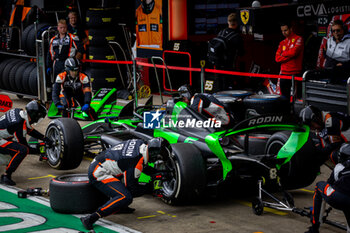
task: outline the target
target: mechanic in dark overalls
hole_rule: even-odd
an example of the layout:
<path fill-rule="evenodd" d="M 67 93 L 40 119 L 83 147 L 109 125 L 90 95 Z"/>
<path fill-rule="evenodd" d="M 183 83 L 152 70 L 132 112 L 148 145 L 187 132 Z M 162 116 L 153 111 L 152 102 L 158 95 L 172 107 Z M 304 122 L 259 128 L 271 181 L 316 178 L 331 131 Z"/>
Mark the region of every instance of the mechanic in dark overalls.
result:
<path fill-rule="evenodd" d="M 312 106 L 307 106 L 300 111 L 299 115 L 303 123 L 310 126 L 310 129 L 315 131 L 317 136 L 320 140 L 320 144 L 315 146 L 318 148 L 322 158 L 320 158 L 320 165 L 322 165 L 328 158 L 332 161 L 334 165 L 338 163 L 337 151 L 343 143 L 349 141 L 349 136 L 342 133 L 350 128 L 350 116 L 341 112 L 323 112 L 316 107 Z"/>
<path fill-rule="evenodd" d="M 64 71 L 64 64 L 66 59 L 70 57 L 74 57 L 81 60 L 84 49 L 83 45 L 77 36 L 67 32 L 67 24 L 66 20 L 61 19 L 63 20 L 59 20 L 57 28 L 58 34 L 50 40 L 49 49 L 47 57 L 47 74 L 50 75 L 53 73 L 54 80 L 58 74 Z"/>
<path fill-rule="evenodd" d="M 0 119 L 0 154 L 7 154 L 11 156 L 11 159 L 8 165 L 7 165 L 5 173 L 1 177 L 1 183 L 8 185 L 17 185 L 11 178 L 12 173 L 16 170 L 28 153 L 36 153 L 38 151 L 28 146 L 26 139 L 26 133 L 33 137 L 44 141 L 47 145 L 52 145 L 53 143 L 49 138 L 45 138 L 44 135 L 39 132 L 32 127 L 32 125 L 38 122 L 46 116 L 46 108 L 42 104 L 35 100 L 33 100 L 26 105 L 25 110 L 17 108 L 7 111 Z"/>
<path fill-rule="evenodd" d="M 345 215 L 347 221 L 348 227 L 348 232 L 350 232 L 349 226 L 350 224 L 350 144 L 344 143 L 337 152 L 337 160 L 338 162 L 333 171 L 327 182 L 321 181 L 316 184 L 315 191 L 313 199 L 313 208 L 311 217 L 311 221 L 312 225 L 306 233 L 318 233 L 320 224 L 319 218 L 321 213 L 322 199 L 330 205 L 335 208 L 343 211 Z"/>
<path fill-rule="evenodd" d="M 207 93 L 199 93 L 195 94 L 192 98 L 191 92 L 187 86 L 181 86 L 178 90 L 182 98 L 182 101 L 190 105 L 190 107 L 207 117 L 210 118 L 221 121 L 221 125 L 225 127 L 226 127 L 232 124 L 233 120 L 231 115 L 221 102 L 212 95 Z"/>
<path fill-rule="evenodd" d="M 65 62 L 65 71 L 57 75 L 57 77 L 53 86 L 52 99 L 58 110 L 62 112 L 62 117 L 70 117 L 70 113 L 66 110 L 72 107 L 76 107 L 76 102 L 78 102 L 81 107 L 81 110 L 89 115 L 90 119 L 95 120 L 97 119 L 97 115 L 94 109 L 90 107 L 91 100 L 92 96 L 91 87 L 91 83 L 89 77 L 85 74 L 80 71 L 80 65 L 79 61 L 75 58 L 68 58 Z"/>
<path fill-rule="evenodd" d="M 102 206 L 95 212 L 85 217 L 82 217 L 81 220 L 85 228 L 89 230 L 93 229 L 93 224 L 100 218 L 102 218 L 118 212 L 128 207 L 133 202 L 133 197 L 137 197 L 142 195 L 146 192 L 146 188 L 138 184 L 138 179 L 148 163 L 154 161 L 154 158 L 159 154 L 164 142 L 162 138 L 155 138 L 148 141 L 147 144 L 142 140 L 136 139 L 132 139 L 119 144 L 102 152 L 94 159 L 89 168 L 88 173 L 90 182 L 99 190 L 111 198 L 109 201 Z M 133 211 L 134 209 L 129 208 Z"/>

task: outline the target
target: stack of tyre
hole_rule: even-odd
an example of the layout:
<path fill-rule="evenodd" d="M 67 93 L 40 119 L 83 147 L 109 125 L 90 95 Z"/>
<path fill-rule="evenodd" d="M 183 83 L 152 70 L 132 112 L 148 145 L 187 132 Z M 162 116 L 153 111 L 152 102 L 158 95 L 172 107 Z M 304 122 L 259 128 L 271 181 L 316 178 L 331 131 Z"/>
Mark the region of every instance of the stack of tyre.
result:
<path fill-rule="evenodd" d="M 50 25 L 46 23 L 39 23 L 35 28 L 35 24 L 31 24 L 24 29 L 22 33 L 21 44 L 22 48 L 26 53 L 28 55 L 35 56 L 36 54 L 36 47 L 35 42 L 36 44 L 36 38 L 42 39 L 41 38 L 42 33 L 50 27 Z"/>
<path fill-rule="evenodd" d="M 37 95 L 38 89 L 37 78 L 37 74 L 36 63 L 31 62 L 23 59 L 12 58 L 4 60 L 0 63 L 0 88 L 4 90 L 11 91 L 22 94 Z"/>
<path fill-rule="evenodd" d="M 28 59 L 24 58 L 17 58 L 14 56 L 4 60 L 0 62 L 0 89 L 15 92 L 19 94 L 36 95 L 38 94 L 38 82 L 36 62 L 32 62 Z M 34 56 L 36 55 L 36 38 L 40 38 L 43 31 L 47 29 L 49 25 L 45 23 L 37 24 L 37 27 L 33 24 L 28 25 L 23 31 L 21 41 L 21 48 L 25 51 L 27 55 Z"/>
<path fill-rule="evenodd" d="M 116 58 L 111 48 L 107 42 L 116 40 L 116 17 L 118 14 L 117 10 L 113 8 L 90 8 L 86 13 L 86 24 L 88 28 L 89 45 L 88 54 L 88 59 L 95 60 L 115 61 Z M 116 64 L 98 63 L 89 63 L 88 68 L 84 72 L 91 78 L 92 82 L 92 87 L 94 91 L 104 87 L 117 87 L 119 83 L 117 73 L 117 68 Z"/>

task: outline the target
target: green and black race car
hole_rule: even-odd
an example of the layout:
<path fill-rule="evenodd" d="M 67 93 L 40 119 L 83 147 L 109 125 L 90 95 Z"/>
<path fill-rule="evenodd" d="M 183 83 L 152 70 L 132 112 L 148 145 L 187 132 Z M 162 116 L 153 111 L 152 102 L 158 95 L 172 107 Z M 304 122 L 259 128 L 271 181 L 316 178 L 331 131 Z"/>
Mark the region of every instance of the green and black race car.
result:
<path fill-rule="evenodd" d="M 117 104 L 117 98 L 118 92 L 116 88 L 100 88 L 94 95 L 91 101 L 90 106 L 94 109 L 97 114 L 99 119 L 107 117 L 114 117 L 118 116 L 123 106 Z M 81 107 L 77 106 L 76 108 L 72 108 L 67 110 L 73 112 L 73 118 L 79 120 L 91 120 L 86 113 L 81 111 Z M 62 117 L 61 113 L 58 110 L 56 106 L 52 103 L 48 111 L 48 118 L 58 118 Z"/>
<path fill-rule="evenodd" d="M 237 179 L 252 180 L 264 179 L 266 183 L 277 184 L 279 180 L 283 188 L 290 189 L 308 186 L 313 182 L 318 173 L 321 162 L 315 149 L 313 140 L 308 126 L 299 124 L 293 117 L 279 114 L 272 114 L 260 115 L 246 119 L 229 129 L 214 129 L 212 124 L 207 127 L 195 123 L 209 120 L 185 104 L 175 98 L 167 103 L 166 107 L 152 105 L 150 100 L 145 106 L 140 106 L 135 109 L 133 100 L 122 108 L 117 117 L 97 120 L 81 128 L 75 120 L 67 118 L 56 119 L 50 122 L 45 134 L 56 142 L 54 147 L 47 149 L 48 164 L 57 169 L 71 169 L 79 166 L 84 153 L 93 154 L 101 150 L 112 146 L 123 140 L 132 138 L 149 139 L 155 137 L 164 138 L 169 144 L 159 156 L 157 161 L 152 165 L 161 176 L 161 181 L 156 180 L 157 184 L 161 183 L 158 188 L 164 202 L 171 204 L 181 203 L 192 199 L 202 194 L 207 187 L 233 182 Z M 144 127 L 144 117 L 148 112 L 164 110 L 164 118 L 170 120 L 171 124 L 162 124 L 160 128 L 151 129 Z M 140 176 L 140 182 L 154 182 L 152 178 L 145 175 Z M 191 127 L 181 127 L 187 124 Z"/>

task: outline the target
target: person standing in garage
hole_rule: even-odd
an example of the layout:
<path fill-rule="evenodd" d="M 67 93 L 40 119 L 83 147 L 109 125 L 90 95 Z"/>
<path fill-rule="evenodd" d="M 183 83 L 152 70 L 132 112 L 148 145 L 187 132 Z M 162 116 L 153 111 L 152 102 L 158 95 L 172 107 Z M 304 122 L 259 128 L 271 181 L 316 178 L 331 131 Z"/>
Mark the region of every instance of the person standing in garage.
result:
<path fill-rule="evenodd" d="M 111 198 L 109 201 L 99 208 L 96 212 L 81 218 L 81 221 L 85 228 L 89 230 L 93 229 L 93 224 L 100 218 L 106 217 L 114 213 L 117 213 L 126 208 L 132 203 L 134 197 L 142 196 L 146 191 L 145 187 L 138 184 L 138 179 L 146 167 L 148 163 L 153 161 L 160 152 L 165 142 L 162 138 L 155 138 L 150 140 L 146 144 L 143 140 L 137 139 L 132 139 L 116 145 L 100 153 L 92 162 L 89 168 L 88 173 L 89 179 L 92 185 Z M 129 211 L 134 211 L 130 207 Z"/>
<path fill-rule="evenodd" d="M 50 40 L 49 49 L 47 57 L 47 72 L 48 76 L 53 74 L 54 79 L 60 73 L 64 70 L 64 63 L 66 59 L 70 57 L 74 57 L 80 60 L 84 51 L 83 46 L 78 37 L 72 34 L 67 32 L 67 25 L 66 20 L 60 19 L 57 25 L 58 34 Z"/>
<path fill-rule="evenodd" d="M 290 24 L 284 23 L 280 24 L 281 31 L 285 39 L 281 41 L 275 55 L 275 61 L 281 65 L 280 71 L 280 75 L 301 76 L 302 70 L 303 54 L 304 50 L 304 46 L 303 37 L 299 36 L 294 33 Z M 289 101 L 290 99 L 292 81 L 288 79 L 277 79 L 280 84 L 281 95 L 285 96 Z"/>
<path fill-rule="evenodd" d="M 73 35 L 77 36 L 82 43 L 85 44 L 88 42 L 88 39 L 86 34 L 78 20 L 78 16 L 77 12 L 73 11 L 70 11 L 68 15 L 69 22 L 68 25 L 68 32 L 72 34 Z"/>
<path fill-rule="evenodd" d="M 45 118 L 46 114 L 46 108 L 42 104 L 35 100 L 33 100 L 27 104 L 24 110 L 18 108 L 12 109 L 6 112 L 0 119 L 0 154 L 8 154 L 12 157 L 8 165 L 7 165 L 5 173 L 1 175 L 0 183 L 13 186 L 17 184 L 11 178 L 12 173 L 15 172 L 18 167 L 28 153 L 37 153 L 37 151 L 28 146 L 26 139 L 26 134 L 28 134 L 35 138 L 42 140 L 48 145 L 52 145 L 54 143 L 48 138 L 44 137 L 44 135 L 39 132 L 32 127 L 32 124 L 38 123 L 41 119 Z"/>

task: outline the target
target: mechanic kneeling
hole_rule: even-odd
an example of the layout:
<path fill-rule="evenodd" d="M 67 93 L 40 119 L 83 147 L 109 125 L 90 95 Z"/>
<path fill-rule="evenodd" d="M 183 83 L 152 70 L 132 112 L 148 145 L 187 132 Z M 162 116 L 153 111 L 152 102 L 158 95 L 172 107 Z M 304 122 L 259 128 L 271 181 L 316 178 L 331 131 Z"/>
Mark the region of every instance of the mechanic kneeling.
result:
<path fill-rule="evenodd" d="M 346 138 L 346 136 L 342 132 L 348 130 L 350 126 L 350 116 L 341 112 L 324 112 L 316 107 L 312 106 L 308 106 L 301 110 L 299 116 L 304 124 L 309 125 L 311 130 L 315 130 L 316 134 L 320 140 L 320 145 L 316 145 L 319 151 L 322 155 L 320 159 L 320 166 L 328 159 L 328 156 L 334 165 L 338 163 L 337 158 L 337 151 L 343 143 L 350 140 L 350 138 Z"/>
<path fill-rule="evenodd" d="M 233 122 L 233 117 L 220 101 L 210 94 L 206 93 L 197 93 L 192 97 L 191 92 L 187 86 L 181 86 L 178 90 L 182 98 L 182 101 L 190 105 L 191 108 L 197 111 L 207 117 L 212 119 L 221 121 L 221 125 L 225 127 L 230 126 Z"/>
<path fill-rule="evenodd" d="M 92 120 L 97 120 L 97 115 L 94 109 L 90 105 L 92 96 L 91 87 L 91 83 L 89 77 L 85 74 L 80 71 L 80 62 L 75 58 L 68 58 L 65 62 L 65 71 L 57 75 L 56 81 L 53 85 L 52 99 L 58 110 L 62 112 L 62 117 L 70 117 L 67 108 L 74 107 L 76 103 L 75 100 L 81 105 L 81 110 L 87 113 Z"/>
<path fill-rule="evenodd" d="M 1 177 L 1 183 L 8 185 L 17 185 L 11 178 L 12 173 L 16 170 L 28 153 L 38 153 L 38 151 L 28 146 L 26 139 L 26 134 L 28 134 L 35 138 L 42 140 L 48 145 L 52 145 L 53 143 L 51 139 L 43 137 L 45 136 L 39 132 L 32 127 L 32 124 L 38 123 L 41 119 L 45 118 L 46 114 L 46 108 L 42 104 L 35 100 L 33 100 L 26 105 L 25 110 L 17 108 L 7 111 L 0 119 L 0 154 L 8 154 L 12 157 L 8 165 L 7 165 L 5 173 Z"/>
<path fill-rule="evenodd" d="M 312 225 L 306 233 L 318 233 L 320 224 L 319 220 L 321 207 L 323 198 L 329 205 L 335 208 L 343 211 L 345 215 L 347 221 L 348 227 L 348 232 L 350 232 L 350 227 L 349 229 L 350 221 L 350 144 L 344 143 L 337 152 L 338 162 L 333 171 L 327 182 L 321 181 L 316 184 L 314 197 L 313 202 L 313 208 L 311 221 Z"/>
<path fill-rule="evenodd" d="M 109 201 L 102 206 L 95 212 L 85 217 L 82 217 L 81 220 L 85 228 L 89 230 L 93 229 L 93 225 L 98 219 L 126 209 L 133 202 L 133 197 L 137 197 L 143 195 L 147 190 L 145 187 L 138 184 L 138 179 L 142 172 L 149 162 L 152 162 L 160 152 L 164 141 L 160 138 L 155 138 L 148 141 L 147 144 L 142 140 L 136 139 L 132 139 L 119 144 L 102 152 L 94 159 L 89 168 L 88 173 L 90 182 L 99 190 L 111 198 Z M 134 211 L 130 207 L 128 211 Z"/>

